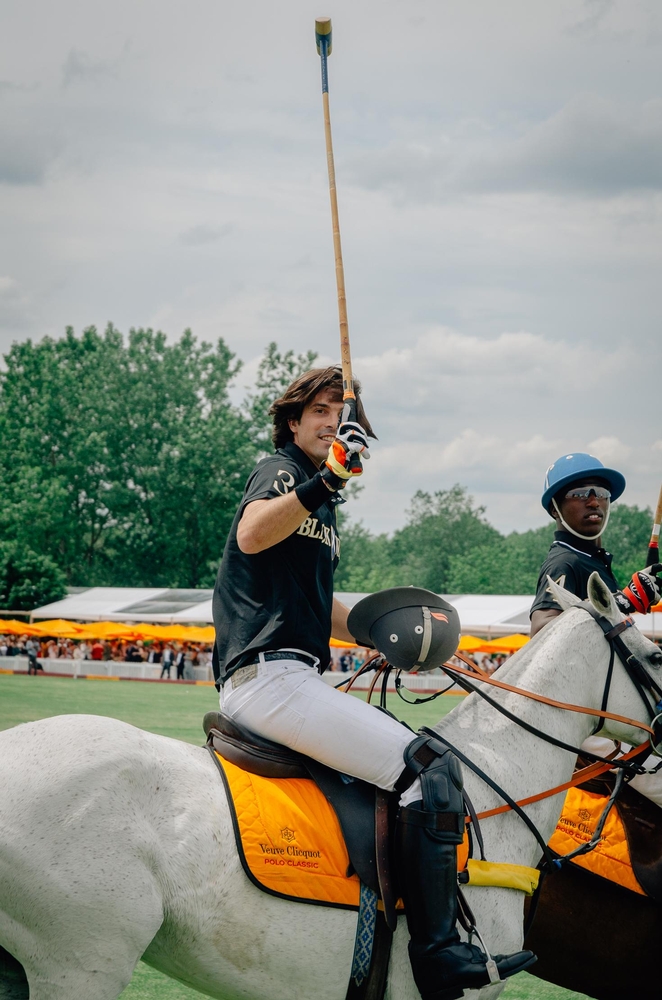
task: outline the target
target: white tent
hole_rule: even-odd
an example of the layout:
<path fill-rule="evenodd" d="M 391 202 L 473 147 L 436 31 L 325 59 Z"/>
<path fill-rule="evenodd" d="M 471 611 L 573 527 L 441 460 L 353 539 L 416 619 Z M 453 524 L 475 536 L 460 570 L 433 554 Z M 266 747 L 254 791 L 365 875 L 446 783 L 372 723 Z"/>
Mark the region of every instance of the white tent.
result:
<path fill-rule="evenodd" d="M 83 589 L 76 588 L 66 598 L 34 610 L 31 614 L 31 619 L 52 619 L 59 618 L 82 621 L 118 621 L 168 623 L 212 623 L 211 599 L 213 591 L 208 589 L 118 588 L 94 587 Z"/>
<path fill-rule="evenodd" d="M 71 592 L 66 598 L 35 610 L 31 615 L 32 619 L 63 619 L 83 621 L 118 621 L 168 623 L 212 623 L 212 589 L 115 588 L 94 587 Z M 441 595 L 458 609 L 463 633 L 490 638 L 529 631 L 529 609 L 533 599 L 532 595 Z M 662 611 L 647 616 L 635 615 L 635 621 L 644 634 L 657 639 L 662 638 Z M 350 608 L 366 594 L 339 592 L 336 596 Z"/>

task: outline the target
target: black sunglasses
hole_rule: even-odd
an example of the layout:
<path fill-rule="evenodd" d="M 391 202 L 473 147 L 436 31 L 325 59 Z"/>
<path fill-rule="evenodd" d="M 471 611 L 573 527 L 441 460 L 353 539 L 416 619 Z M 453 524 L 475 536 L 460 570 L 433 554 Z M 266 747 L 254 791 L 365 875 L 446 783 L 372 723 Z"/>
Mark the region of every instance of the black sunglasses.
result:
<path fill-rule="evenodd" d="M 584 500 L 589 499 L 592 493 L 597 499 L 611 499 L 611 494 L 608 489 L 600 487 L 585 487 L 583 488 L 576 488 L 567 492 L 565 495 L 565 499 L 571 499 Z"/>

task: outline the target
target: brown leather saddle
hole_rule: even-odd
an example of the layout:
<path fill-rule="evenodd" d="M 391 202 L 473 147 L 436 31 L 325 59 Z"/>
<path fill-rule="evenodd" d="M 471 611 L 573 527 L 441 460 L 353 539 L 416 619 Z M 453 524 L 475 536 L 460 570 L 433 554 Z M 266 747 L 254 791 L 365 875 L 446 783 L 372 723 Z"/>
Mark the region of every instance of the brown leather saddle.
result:
<path fill-rule="evenodd" d="M 662 810 L 647 798 L 626 784 L 621 791 L 615 803 L 625 831 L 634 875 L 645 893 L 657 902 L 662 901 Z M 587 791 L 609 796 L 613 790 L 615 775 L 608 773 L 578 786 Z"/>
<path fill-rule="evenodd" d="M 364 781 L 343 774 L 313 759 L 258 735 L 221 712 L 208 712 L 202 720 L 208 746 L 223 758 L 252 773 L 271 778 L 310 778 L 317 784 L 334 809 L 342 831 L 350 860 L 348 875 L 356 873 L 361 881 L 376 893 L 382 901 L 387 925 L 394 931 L 396 923 L 396 896 L 392 880 L 389 853 L 390 833 L 394 824 L 396 804 L 394 796 Z"/>

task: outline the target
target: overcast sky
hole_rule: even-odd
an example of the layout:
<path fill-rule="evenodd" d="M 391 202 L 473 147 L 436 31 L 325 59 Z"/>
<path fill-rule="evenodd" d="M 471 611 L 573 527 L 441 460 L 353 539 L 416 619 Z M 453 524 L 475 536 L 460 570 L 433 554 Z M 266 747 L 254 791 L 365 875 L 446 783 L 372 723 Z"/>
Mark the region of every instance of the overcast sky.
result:
<path fill-rule="evenodd" d="M 590 451 L 628 476 L 625 502 L 654 506 L 661 479 L 660 317 L 662 312 L 662 4 L 654 0 L 333 0 L 326 9 L 310 1 L 118 0 L 111 4 L 86 0 L 3 0 L 0 40 L 0 351 L 16 339 L 61 335 L 66 326 L 153 326 L 176 338 L 186 326 L 208 341 L 221 336 L 247 364 L 239 385 L 248 383 L 266 343 L 338 359 L 338 322 L 314 16 L 332 15 L 335 43 L 328 70 L 353 363 L 364 384 L 365 405 L 379 434 L 353 514 L 374 531 L 401 526 L 413 491 L 465 484 L 500 530 L 526 529 L 547 522 L 539 502 L 545 468 L 564 451 Z"/>

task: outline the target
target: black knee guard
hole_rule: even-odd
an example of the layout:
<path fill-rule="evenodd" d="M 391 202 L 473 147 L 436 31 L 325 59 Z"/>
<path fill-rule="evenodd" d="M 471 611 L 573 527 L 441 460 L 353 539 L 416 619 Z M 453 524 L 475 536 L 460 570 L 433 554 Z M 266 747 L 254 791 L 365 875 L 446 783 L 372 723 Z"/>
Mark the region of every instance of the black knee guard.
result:
<path fill-rule="evenodd" d="M 431 736 L 418 736 L 405 748 L 404 757 L 406 768 L 395 789 L 402 792 L 412 784 L 416 777 L 420 778 L 422 793 L 421 808 L 415 803 L 400 810 L 401 821 L 425 828 L 431 838 L 440 842 L 458 844 L 462 842 L 465 826 L 464 816 L 465 812 L 462 792 L 463 782 L 460 762 L 450 750 Z"/>

